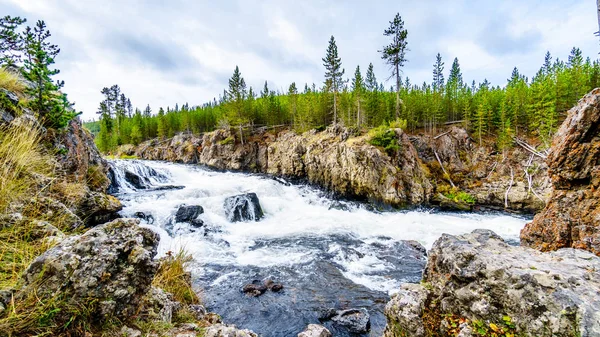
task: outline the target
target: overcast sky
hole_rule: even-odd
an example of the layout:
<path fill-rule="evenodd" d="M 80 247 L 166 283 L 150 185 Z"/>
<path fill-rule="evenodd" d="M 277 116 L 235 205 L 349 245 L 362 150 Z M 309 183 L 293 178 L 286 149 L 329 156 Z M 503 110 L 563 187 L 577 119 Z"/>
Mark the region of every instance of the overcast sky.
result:
<path fill-rule="evenodd" d="M 388 80 L 388 72 L 377 51 L 387 42 L 382 33 L 397 11 L 406 23 L 410 51 L 404 73 L 414 83 L 431 82 L 435 54 L 440 52 L 446 64 L 446 77 L 453 59 L 458 57 L 465 80 L 481 82 L 486 78 L 494 84 L 504 85 L 515 65 L 527 76 L 532 76 L 541 65 L 546 51 L 565 60 L 573 46 L 581 48 L 585 56 L 597 58 L 600 46 L 593 33 L 598 30 L 595 0 L 462 0 L 319 1 L 315 0 L 285 1 L 118 0 L 0 0 L 0 13 L 26 17 L 31 25 L 38 19 L 45 20 L 52 34 L 52 41 L 60 46 L 61 52 L 56 61 L 61 73 L 56 77 L 65 81 L 65 90 L 85 119 L 94 118 L 101 97 L 100 89 L 118 83 L 135 106 L 142 107 L 149 103 L 156 113 L 159 106 L 173 106 L 177 103 L 201 104 L 221 94 L 237 64 L 247 83 L 259 91 L 267 79 L 270 88 L 284 90 L 294 81 L 302 88 L 305 83 L 321 85 L 324 71 L 322 61 L 330 36 L 335 35 L 347 78 L 352 75 L 357 65 L 364 71 L 372 61 L 379 81 Z"/>

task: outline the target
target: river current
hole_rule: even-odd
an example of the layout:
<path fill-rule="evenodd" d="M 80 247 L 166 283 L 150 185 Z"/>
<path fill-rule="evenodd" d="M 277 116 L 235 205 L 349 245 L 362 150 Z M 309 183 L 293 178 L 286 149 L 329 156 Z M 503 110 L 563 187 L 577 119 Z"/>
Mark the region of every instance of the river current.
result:
<path fill-rule="evenodd" d="M 159 256 L 184 249 L 195 258 L 190 267 L 194 284 L 201 292 L 201 297 L 207 309 L 220 314 L 225 322 L 250 329 L 265 337 L 294 336 L 311 323 L 324 324 L 337 336 L 381 336 L 385 325 L 383 309 L 390 295 L 394 293 L 402 282 L 419 282 L 426 258 L 421 245 L 428 249 L 442 233 L 461 234 L 480 228 L 490 229 L 511 242 L 518 243 L 519 233 L 528 219 L 500 213 L 447 213 L 423 209 L 406 211 L 378 211 L 376 206 L 333 198 L 318 188 L 303 184 L 292 184 L 283 179 L 259 175 L 214 171 L 198 166 L 145 161 L 129 161 L 117 160 L 112 162 L 119 197 L 124 206 L 121 216 L 130 217 L 139 211 L 153 218 L 140 224 L 160 233 Z M 265 217 L 259 221 L 229 223 L 225 215 L 224 201 L 227 197 L 251 192 L 257 193 Z M 353 334 L 344 327 L 323 319 L 323 312 L 332 309 L 366 308 L 370 316 L 370 332 L 362 335 Z M 174 223 L 174 214 L 182 204 L 202 206 L 204 211 L 199 217 L 205 225 L 199 228 L 186 223 Z M 243 286 L 255 280 L 262 281 L 269 279 L 284 285 L 283 290 L 277 293 L 269 291 L 259 297 L 249 297 L 240 291 Z M 124 178 L 127 171 L 140 177 L 146 188 L 137 188 Z M 179 189 L 162 189 L 177 185 Z"/>

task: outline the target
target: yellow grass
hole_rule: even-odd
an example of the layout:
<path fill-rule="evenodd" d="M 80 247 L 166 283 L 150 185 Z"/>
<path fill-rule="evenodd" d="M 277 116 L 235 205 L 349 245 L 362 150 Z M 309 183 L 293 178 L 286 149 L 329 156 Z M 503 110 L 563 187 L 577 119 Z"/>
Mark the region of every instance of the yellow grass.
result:
<path fill-rule="evenodd" d="M 0 68 L 0 88 L 5 89 L 14 93 L 21 97 L 23 97 L 25 90 L 25 86 L 22 81 L 20 81 L 19 77 L 13 73 L 4 69 Z"/>

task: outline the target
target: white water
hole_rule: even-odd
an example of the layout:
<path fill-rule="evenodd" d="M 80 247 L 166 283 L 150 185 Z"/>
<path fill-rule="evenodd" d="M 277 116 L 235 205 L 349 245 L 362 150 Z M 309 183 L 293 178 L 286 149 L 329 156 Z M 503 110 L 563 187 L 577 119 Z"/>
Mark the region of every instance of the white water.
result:
<path fill-rule="evenodd" d="M 301 237 L 327 237 L 337 233 L 346 235 L 365 243 L 351 248 L 359 254 L 348 254 L 341 243 L 332 242 L 325 251 L 334 255 L 333 261 L 341 266 L 344 276 L 356 283 L 364 285 L 372 289 L 390 293 L 397 289 L 402 280 L 386 277 L 386 271 L 396 267 L 378 257 L 374 242 L 387 246 L 398 240 L 416 240 L 428 249 L 442 233 L 461 234 L 480 228 L 490 229 L 507 239 L 518 241 L 519 233 L 526 221 L 522 218 L 499 214 L 470 214 L 442 213 L 419 210 L 403 212 L 373 212 L 355 205 L 348 211 L 329 209 L 332 202 L 319 190 L 306 186 L 285 184 L 267 177 L 237 173 L 225 173 L 209 171 L 199 167 L 157 162 L 144 162 L 149 166 L 171 178 L 168 185 L 184 185 L 185 189 L 168 191 L 128 193 L 121 196 L 125 208 L 122 214 L 127 217 L 139 211 L 153 214 L 156 221 L 152 224 L 143 224 L 154 229 L 161 235 L 160 254 L 184 248 L 199 261 L 193 272 L 201 277 L 205 271 L 202 265 L 239 266 L 289 266 L 307 262 L 318 257 L 322 251 L 302 245 Z M 256 192 L 266 217 L 259 222 L 230 223 L 226 220 L 223 204 L 226 197 L 249 192 Z M 199 216 L 210 228 L 218 228 L 221 232 L 205 236 L 203 231 L 194 231 L 186 224 L 175 224 L 172 238 L 164 229 L 180 204 L 201 205 L 205 213 Z M 292 244 L 255 246 L 256 242 L 284 239 Z M 232 275 L 221 275 L 211 280 L 211 287 L 225 281 Z M 121 167 L 131 163 L 118 162 Z"/>

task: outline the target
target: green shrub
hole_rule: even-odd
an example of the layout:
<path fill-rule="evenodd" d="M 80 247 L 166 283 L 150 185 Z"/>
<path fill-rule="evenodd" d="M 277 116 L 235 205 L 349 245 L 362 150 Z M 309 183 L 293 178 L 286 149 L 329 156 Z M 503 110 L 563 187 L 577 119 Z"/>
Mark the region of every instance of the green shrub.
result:
<path fill-rule="evenodd" d="M 395 131 L 386 126 L 380 126 L 369 131 L 369 138 L 370 138 L 368 142 L 372 145 L 376 146 L 381 147 L 385 150 L 387 154 L 391 156 L 401 149 L 399 144 L 397 136 Z"/>
<path fill-rule="evenodd" d="M 474 205 L 476 202 L 476 198 L 472 195 L 466 192 L 457 190 L 458 189 L 453 189 L 443 194 L 445 195 L 444 196 L 456 202 L 460 202 L 465 203 L 470 205 Z"/>
<path fill-rule="evenodd" d="M 407 120 L 405 119 L 398 119 L 394 121 L 391 121 L 389 124 L 390 129 L 391 128 L 398 128 L 403 129 L 403 130 L 407 128 Z"/>

